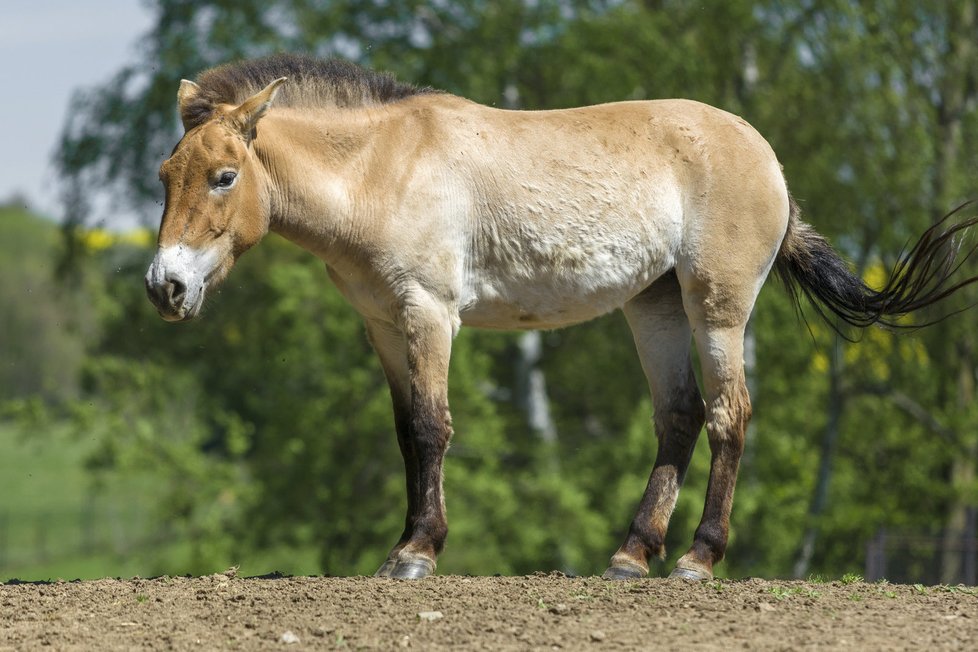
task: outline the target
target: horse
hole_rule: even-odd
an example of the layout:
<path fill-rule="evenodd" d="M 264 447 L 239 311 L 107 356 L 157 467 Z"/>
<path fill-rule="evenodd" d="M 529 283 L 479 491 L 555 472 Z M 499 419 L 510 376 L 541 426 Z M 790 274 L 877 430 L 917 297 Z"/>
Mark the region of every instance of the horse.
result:
<path fill-rule="evenodd" d="M 805 294 L 826 315 L 857 326 L 899 326 L 900 317 L 934 303 L 976 279 L 951 276 L 965 257 L 958 236 L 978 220 L 938 221 L 919 238 L 880 291 L 867 287 L 829 243 L 801 218 L 771 145 L 742 118 L 702 103 L 679 99 L 621 102 L 561 110 L 521 111 L 493 108 L 441 91 L 413 86 L 342 60 L 276 55 L 219 66 L 180 83 L 176 98 L 185 133 L 159 169 L 165 197 L 157 250 L 145 278 L 147 294 L 163 320 L 189 321 L 199 314 L 207 294 L 227 276 L 238 257 L 273 230 L 321 259 L 336 287 L 361 316 L 390 388 L 397 439 L 404 461 L 407 501 L 404 531 L 375 575 L 412 580 L 432 574 L 448 533 L 442 485 L 443 461 L 453 430 L 446 389 L 452 341 L 462 326 L 502 329 L 556 329 L 621 309 L 631 330 L 653 401 L 657 456 L 633 521 L 602 577 L 615 580 L 645 577 L 653 557 L 664 558 L 667 527 L 699 433 L 705 424 L 712 458 L 704 509 L 691 545 L 669 576 L 704 581 L 724 556 L 735 484 L 751 411 L 743 360 L 745 328 L 762 284 L 773 267 L 786 282 L 796 302 Z M 691 344 L 698 350 L 703 390 L 694 378 Z"/>

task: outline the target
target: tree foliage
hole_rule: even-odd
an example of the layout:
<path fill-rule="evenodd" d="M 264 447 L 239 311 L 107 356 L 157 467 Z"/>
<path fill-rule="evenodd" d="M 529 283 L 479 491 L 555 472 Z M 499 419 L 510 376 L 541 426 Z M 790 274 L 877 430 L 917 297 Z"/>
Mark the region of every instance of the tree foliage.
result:
<path fill-rule="evenodd" d="M 740 113 L 770 139 L 809 221 L 830 237 L 871 283 L 878 284 L 906 241 L 954 204 L 974 194 L 978 165 L 978 59 L 973 41 L 975 2 L 913 3 L 898 0 L 686 3 L 667 0 L 344 1 L 288 0 L 154 0 L 156 20 L 139 57 L 104 85 L 76 94 L 57 157 L 74 208 L 87 189 L 114 189 L 125 202 L 149 214 L 161 197 L 154 169 L 179 137 L 174 98 L 179 79 L 226 60 L 284 49 L 342 56 L 487 103 L 549 108 L 625 99 L 684 96 Z M 77 417 L 104 442 L 93 464 L 102 471 L 141 465 L 161 477 L 160 516 L 194 543 L 194 572 L 280 548 L 316 549 L 323 573 L 372 572 L 400 531 L 404 497 L 386 387 L 355 314 L 331 287 L 317 262 L 273 237 L 245 258 L 203 321 L 188 328 L 160 324 L 141 293 L 146 250 L 117 247 L 99 257 L 106 280 L 98 294 L 99 337 L 84 366 L 88 405 Z M 975 457 L 974 339 L 970 316 L 906 336 L 868 330 L 856 346 L 836 342 L 833 330 L 810 316 L 803 323 L 781 289 L 771 282 L 762 293 L 751 325 L 757 344 L 753 423 L 737 495 L 728 559 L 720 573 L 790 575 L 807 532 L 817 532 L 809 569 L 831 573 L 860 568 L 864 542 L 879 526 L 939 530 L 959 506 L 975 503 L 974 475 L 955 461 Z M 655 451 L 647 390 L 623 318 L 613 315 L 586 325 L 545 335 L 544 368 L 559 438 L 555 445 L 532 437 L 513 402 L 515 339 L 510 335 L 464 331 L 454 347 L 450 397 L 457 434 L 445 471 L 451 537 L 440 567 L 447 572 L 508 573 L 554 568 L 598 572 L 619 542 L 647 479 Z M 700 515 L 709 451 L 699 446 L 670 531 L 670 550 L 684 550 Z M 958 310 L 974 300 L 965 297 L 945 310 Z"/>

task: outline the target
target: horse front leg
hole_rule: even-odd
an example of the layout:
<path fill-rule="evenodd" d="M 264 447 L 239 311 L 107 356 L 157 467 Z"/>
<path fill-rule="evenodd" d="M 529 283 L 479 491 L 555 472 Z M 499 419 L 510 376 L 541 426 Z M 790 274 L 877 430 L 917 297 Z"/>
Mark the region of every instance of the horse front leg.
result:
<path fill-rule="evenodd" d="M 420 490 L 417 458 L 410 435 L 411 405 L 410 377 L 407 359 L 406 339 L 402 331 L 392 324 L 368 320 L 366 324 L 368 338 L 379 358 L 390 389 L 397 440 L 404 464 L 407 504 L 404 529 L 398 541 L 389 553 L 387 558 L 374 575 L 380 577 L 389 577 L 396 563 L 398 554 L 412 536 L 414 523 L 417 518 Z"/>
<path fill-rule="evenodd" d="M 408 505 L 404 532 L 376 575 L 407 579 L 422 578 L 434 572 L 438 553 L 442 550 L 447 534 L 447 525 L 442 487 L 443 460 L 452 432 L 447 396 L 447 380 L 452 334 L 451 322 L 434 301 L 426 303 L 417 302 L 405 311 L 400 328 L 368 324 L 368 333 L 380 357 L 391 388 L 399 446 L 404 457 Z"/>

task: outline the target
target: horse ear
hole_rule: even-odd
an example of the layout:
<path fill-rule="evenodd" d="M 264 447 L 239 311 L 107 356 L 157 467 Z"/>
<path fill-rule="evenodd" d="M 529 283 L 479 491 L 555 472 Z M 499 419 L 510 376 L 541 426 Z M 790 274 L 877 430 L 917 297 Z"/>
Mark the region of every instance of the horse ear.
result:
<path fill-rule="evenodd" d="M 252 134 L 259 119 L 267 112 L 275 98 L 280 85 L 286 81 L 286 76 L 273 81 L 260 91 L 242 103 L 230 112 L 230 116 L 238 126 L 245 138 L 250 140 Z"/>
<path fill-rule="evenodd" d="M 192 116 L 189 110 L 192 103 L 200 95 L 201 89 L 196 83 L 182 78 L 177 95 L 178 107 L 185 130 L 189 130 Z"/>

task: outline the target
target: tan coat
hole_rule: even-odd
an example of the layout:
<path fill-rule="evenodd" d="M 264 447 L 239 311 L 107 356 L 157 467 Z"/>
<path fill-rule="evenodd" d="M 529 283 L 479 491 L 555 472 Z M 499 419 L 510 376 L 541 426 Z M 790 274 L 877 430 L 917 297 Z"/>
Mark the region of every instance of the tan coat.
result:
<path fill-rule="evenodd" d="M 462 326 L 514 329 L 564 327 L 622 307 L 632 329 L 654 402 L 659 451 L 649 484 L 624 544 L 613 557 L 606 578 L 644 576 L 651 557 L 664 555 L 665 532 L 698 433 L 705 421 L 713 458 L 704 514 L 691 547 L 673 574 L 705 579 L 725 552 L 734 485 L 751 409 L 743 374 L 743 332 L 760 288 L 777 259 L 779 271 L 825 308 L 861 326 L 931 303 L 941 296 L 953 258 L 946 243 L 969 222 L 925 234 L 902 274 L 879 293 L 865 287 L 817 234 L 799 220 L 774 153 L 764 139 L 742 119 L 715 108 L 685 100 L 627 102 L 558 111 L 518 112 L 486 107 L 452 95 L 421 91 L 345 64 L 282 56 L 208 71 L 197 84 L 184 81 L 177 96 L 187 132 L 160 171 L 167 193 L 157 255 L 147 275 L 148 293 L 165 319 L 182 320 L 197 316 L 207 291 L 227 275 L 237 257 L 272 229 L 321 258 L 335 284 L 363 318 L 391 386 L 399 441 L 405 462 L 408 508 L 404 533 L 378 574 L 409 578 L 431 573 L 447 532 L 441 485 L 442 458 L 452 432 L 446 397 L 451 340 Z M 692 373 L 690 339 L 697 345 L 702 367 L 704 403 Z M 945 272 L 931 285 L 914 282 L 935 267 Z"/>

